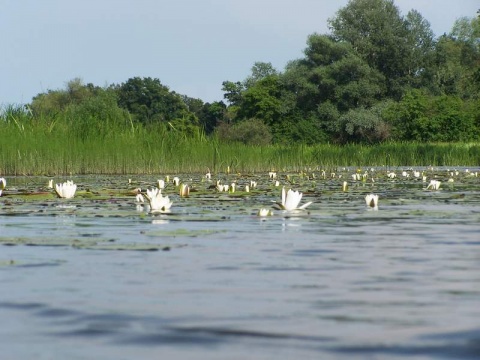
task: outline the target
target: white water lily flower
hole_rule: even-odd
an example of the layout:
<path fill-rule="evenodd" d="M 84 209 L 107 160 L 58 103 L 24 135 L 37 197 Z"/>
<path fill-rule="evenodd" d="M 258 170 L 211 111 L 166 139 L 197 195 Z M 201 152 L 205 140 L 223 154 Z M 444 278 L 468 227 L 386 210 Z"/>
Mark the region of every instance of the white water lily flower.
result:
<path fill-rule="evenodd" d="M 428 186 L 427 185 L 427 190 L 439 190 L 441 183 L 440 181 L 436 180 L 431 180 Z"/>
<path fill-rule="evenodd" d="M 275 179 L 277 177 L 277 173 L 272 171 L 270 172 L 269 173 L 269 178 L 271 179 Z"/>
<path fill-rule="evenodd" d="M 170 200 L 168 196 L 163 196 L 161 193 L 160 189 L 154 188 L 150 190 L 148 188 L 146 197 L 148 202 L 149 202 L 151 211 L 159 211 L 164 212 L 168 211 L 171 207 L 173 203 Z"/>
<path fill-rule="evenodd" d="M 173 181 L 174 186 L 179 186 L 180 182 L 180 181 L 179 177 L 175 177 L 174 176 Z"/>
<path fill-rule="evenodd" d="M 182 197 L 187 197 L 189 196 L 190 188 L 187 184 L 183 184 L 183 183 L 180 185 L 179 194 Z"/>
<path fill-rule="evenodd" d="M 256 188 L 257 186 L 257 182 L 252 180 L 250 182 L 250 187 L 252 188 Z"/>
<path fill-rule="evenodd" d="M 281 186 L 280 185 L 280 183 L 277 179 L 275 182 L 275 187 Z"/>
<path fill-rule="evenodd" d="M 53 179 L 50 179 L 48 182 L 48 187 L 47 185 L 48 188 L 53 189 Z"/>
<path fill-rule="evenodd" d="M 348 182 L 346 181 L 344 181 L 342 185 L 342 191 L 344 192 L 348 191 Z"/>
<path fill-rule="evenodd" d="M 211 180 L 211 173 L 209 172 L 208 171 L 205 175 L 205 177 L 207 180 Z"/>
<path fill-rule="evenodd" d="M 2 192 L 5 188 L 6 186 L 6 179 L 4 178 L 0 178 L 0 197 L 2 193 Z"/>
<path fill-rule="evenodd" d="M 245 192 L 249 192 L 250 191 L 250 187 L 247 183 L 247 185 L 245 185 Z"/>
<path fill-rule="evenodd" d="M 74 181 L 69 180 L 67 181 L 59 184 L 55 184 L 55 190 L 57 194 L 60 198 L 67 198 L 65 199 L 73 198 L 75 194 L 77 187 L 78 186 L 72 182 Z"/>
<path fill-rule="evenodd" d="M 378 208 L 378 195 L 374 194 L 369 194 L 365 196 L 366 205 L 375 209 Z"/>
<path fill-rule="evenodd" d="M 259 209 L 259 210 L 257 214 L 257 216 L 261 217 L 272 216 L 273 214 L 273 212 L 271 210 L 263 208 Z"/>
<path fill-rule="evenodd" d="M 142 194 L 140 193 L 139 192 L 136 196 L 136 201 L 140 203 L 144 203 L 144 198 Z"/>
<path fill-rule="evenodd" d="M 396 173 L 394 172 L 388 172 L 387 175 L 388 178 L 393 179 L 396 177 Z"/>
<path fill-rule="evenodd" d="M 297 191 L 292 191 L 294 190 L 290 189 L 286 192 L 285 187 L 283 187 L 282 190 L 282 196 L 281 203 L 277 202 L 276 203 L 276 204 L 279 209 L 289 211 L 298 209 L 299 210 L 304 209 L 312 203 L 313 202 L 309 202 L 299 207 L 298 206 L 300 202 L 303 195 L 303 194 Z"/>
<path fill-rule="evenodd" d="M 159 179 L 157 180 L 158 186 L 159 189 L 164 189 L 165 187 L 165 180 L 161 179 Z"/>

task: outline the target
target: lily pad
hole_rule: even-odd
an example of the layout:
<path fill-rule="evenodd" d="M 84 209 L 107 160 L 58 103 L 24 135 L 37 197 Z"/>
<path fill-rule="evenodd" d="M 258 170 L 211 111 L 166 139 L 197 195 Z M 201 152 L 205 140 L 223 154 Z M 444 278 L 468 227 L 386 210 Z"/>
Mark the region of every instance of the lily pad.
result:
<path fill-rule="evenodd" d="M 77 248 L 92 250 L 113 251 L 169 251 L 173 248 L 178 248 L 186 245 L 173 245 L 175 246 L 170 245 L 160 244 L 159 245 L 153 244 L 95 244 L 91 245 L 85 244 L 87 245 L 82 245 Z"/>
<path fill-rule="evenodd" d="M 84 244 L 96 244 L 99 240 L 89 239 L 84 239 L 80 240 L 76 239 L 54 238 L 48 238 L 14 237 L 0 237 L 0 244 L 4 245 L 13 246 L 19 245 L 36 246 L 59 246 L 63 247 L 68 246 L 78 247 Z"/>
<path fill-rule="evenodd" d="M 226 231 L 224 230 L 196 230 L 182 229 L 178 229 L 173 231 L 156 231 L 146 232 L 145 235 L 152 237 L 196 237 L 215 234 L 216 233 L 221 233 Z"/>

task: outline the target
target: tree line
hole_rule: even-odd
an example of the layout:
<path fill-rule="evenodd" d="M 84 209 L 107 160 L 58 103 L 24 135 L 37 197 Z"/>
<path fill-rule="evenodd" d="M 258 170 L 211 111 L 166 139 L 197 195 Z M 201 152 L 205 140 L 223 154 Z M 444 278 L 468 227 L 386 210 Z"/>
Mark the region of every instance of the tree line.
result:
<path fill-rule="evenodd" d="M 393 0 L 352 0 L 328 20 L 330 33 L 324 34 L 315 33 L 308 36 L 303 57 L 290 61 L 282 72 L 276 69 L 270 63 L 256 62 L 245 80 L 222 82 L 223 100 L 210 103 L 171 91 L 159 79 L 134 77 L 123 83 L 102 87 L 84 83 L 79 79 L 70 80 L 64 90 L 50 90 L 35 96 L 26 108 L 33 119 L 51 121 L 74 119 L 68 125 L 77 128 L 77 133 L 87 137 L 90 132 L 100 133 L 117 125 L 125 128 L 162 126 L 168 130 L 191 136 L 199 133 L 216 136 L 221 140 L 257 144 L 302 142 L 306 144 L 325 143 L 376 143 L 390 140 L 431 142 L 478 141 L 480 137 L 480 10 L 474 16 L 457 19 L 450 33 L 435 37 L 428 21 L 415 9 L 402 16 Z"/>

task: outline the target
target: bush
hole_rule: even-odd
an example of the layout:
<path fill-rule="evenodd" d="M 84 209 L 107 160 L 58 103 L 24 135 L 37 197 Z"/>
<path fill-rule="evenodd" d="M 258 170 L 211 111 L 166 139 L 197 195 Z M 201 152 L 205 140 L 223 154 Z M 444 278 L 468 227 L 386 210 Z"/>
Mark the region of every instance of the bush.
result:
<path fill-rule="evenodd" d="M 231 142 L 240 142 L 249 145 L 267 145 L 271 143 L 272 139 L 272 135 L 268 126 L 264 124 L 261 120 L 253 118 L 241 121 L 235 124 L 221 123 L 217 128 L 217 135 L 220 140 Z"/>

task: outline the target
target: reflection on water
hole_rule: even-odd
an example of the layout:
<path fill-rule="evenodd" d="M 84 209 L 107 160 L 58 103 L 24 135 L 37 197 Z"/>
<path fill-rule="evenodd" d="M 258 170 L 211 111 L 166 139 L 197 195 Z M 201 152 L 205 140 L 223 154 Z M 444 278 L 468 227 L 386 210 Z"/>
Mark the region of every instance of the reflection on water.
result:
<path fill-rule="evenodd" d="M 259 208 L 270 206 L 280 192 L 265 183 L 258 192 L 230 201 L 213 193 L 192 192 L 189 199 L 180 198 L 170 189 L 174 204 L 170 215 L 150 215 L 137 208 L 134 197 L 116 196 L 107 199 L 77 198 L 67 201 L 50 198 L 39 201 L 29 201 L 10 193 L 0 199 L 0 241 L 7 245 L 0 247 L 0 280 L 3 286 L 0 302 L 0 348 L 4 359 L 127 359 L 134 358 L 226 359 L 358 359 L 437 358 L 480 359 L 480 186 L 478 180 L 462 177 L 453 187 L 429 193 L 418 180 L 377 181 L 373 188 L 380 196 L 378 212 L 365 208 L 364 194 L 372 190 L 372 184 L 352 183 L 348 193 L 340 192 L 342 180 L 300 184 L 299 188 L 317 189 L 304 194 L 305 201 L 314 201 L 307 211 L 287 214 L 276 210 L 273 217 L 259 218 L 255 215 Z M 124 179 L 96 177 L 82 182 L 108 188 L 121 187 Z M 28 178 L 16 182 L 35 188 L 45 180 Z M 197 188 L 207 187 L 198 180 Z"/>

